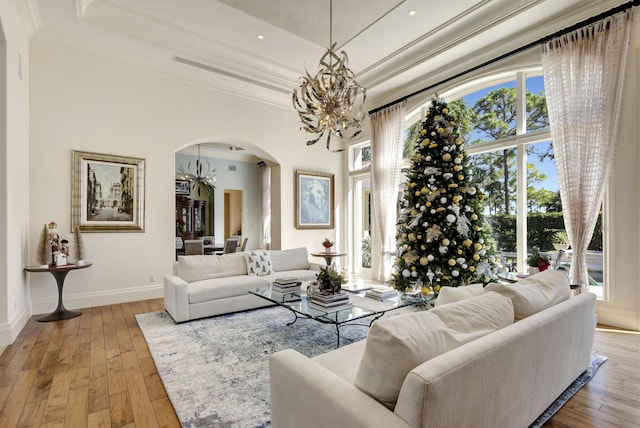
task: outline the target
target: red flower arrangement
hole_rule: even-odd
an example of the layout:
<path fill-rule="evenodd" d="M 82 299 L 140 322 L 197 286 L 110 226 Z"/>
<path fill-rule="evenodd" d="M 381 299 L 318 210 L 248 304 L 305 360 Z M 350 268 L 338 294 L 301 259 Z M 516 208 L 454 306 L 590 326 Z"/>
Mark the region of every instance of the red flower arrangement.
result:
<path fill-rule="evenodd" d="M 536 261 L 540 272 L 541 272 L 547 269 L 550 265 L 550 261 L 547 259 L 543 257 L 539 257 Z"/>
<path fill-rule="evenodd" d="M 325 238 L 322 244 L 324 248 L 331 248 L 334 244 L 335 243 L 328 238 Z"/>

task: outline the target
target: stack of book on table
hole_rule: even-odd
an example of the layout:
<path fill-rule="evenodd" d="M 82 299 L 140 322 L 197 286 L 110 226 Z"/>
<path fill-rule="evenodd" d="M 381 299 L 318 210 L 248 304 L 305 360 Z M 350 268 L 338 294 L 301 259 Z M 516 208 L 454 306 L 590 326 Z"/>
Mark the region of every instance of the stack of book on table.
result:
<path fill-rule="evenodd" d="M 274 291 L 281 293 L 291 293 L 295 292 L 300 291 L 301 287 L 301 281 L 294 277 L 282 277 L 284 278 L 279 278 L 274 281 L 272 286 Z"/>
<path fill-rule="evenodd" d="M 398 295 L 397 291 L 391 287 L 387 286 L 373 286 L 372 289 L 368 290 L 365 295 L 367 297 L 378 300 L 383 300 L 395 297 Z"/>
<path fill-rule="evenodd" d="M 347 293 L 343 291 L 336 293 L 316 291 L 312 293 L 308 306 L 319 311 L 330 312 L 334 312 L 346 309 L 350 309 L 352 306 Z"/>

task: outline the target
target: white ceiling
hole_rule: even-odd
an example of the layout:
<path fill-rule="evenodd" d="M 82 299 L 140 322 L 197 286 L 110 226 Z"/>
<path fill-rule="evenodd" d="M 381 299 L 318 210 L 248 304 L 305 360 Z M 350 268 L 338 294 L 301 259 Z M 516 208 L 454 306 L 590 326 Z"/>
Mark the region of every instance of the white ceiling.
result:
<path fill-rule="evenodd" d="M 292 90 L 297 87 L 306 67 L 313 75 L 317 69 L 317 62 L 329 45 L 329 0 L 16 0 L 28 28 L 32 29 L 33 39 L 66 44 L 117 60 L 231 93 L 290 108 Z M 375 108 L 534 41 L 626 2 L 621 0 L 426 0 L 333 0 L 332 38 L 348 55 L 350 68 L 356 73 L 358 82 L 367 88 L 367 109 Z"/>

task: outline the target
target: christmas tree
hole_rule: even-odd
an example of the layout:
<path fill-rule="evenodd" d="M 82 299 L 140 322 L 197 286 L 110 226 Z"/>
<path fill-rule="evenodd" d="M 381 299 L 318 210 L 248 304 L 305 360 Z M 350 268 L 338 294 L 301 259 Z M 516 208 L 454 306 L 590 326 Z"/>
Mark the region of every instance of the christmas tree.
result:
<path fill-rule="evenodd" d="M 491 266 L 494 260 L 493 253 L 490 243 L 490 231 L 483 217 L 483 195 L 474 184 L 473 171 L 468 161 L 459 129 L 459 121 L 443 99 L 434 99 L 422 124 L 422 129 L 414 143 L 414 151 L 404 185 L 397 231 L 397 257 L 394 267 L 393 279 L 395 288 L 403 291 L 414 287 L 428 287 L 437 294 L 441 286 L 456 286 L 479 282 L 489 282 L 492 278 Z"/>

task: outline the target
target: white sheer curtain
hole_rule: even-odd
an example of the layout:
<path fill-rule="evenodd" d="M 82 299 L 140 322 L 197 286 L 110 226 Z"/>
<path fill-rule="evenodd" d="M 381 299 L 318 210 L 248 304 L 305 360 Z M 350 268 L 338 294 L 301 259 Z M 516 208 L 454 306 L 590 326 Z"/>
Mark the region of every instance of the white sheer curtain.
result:
<path fill-rule="evenodd" d="M 397 213 L 397 200 L 401 174 L 401 165 L 403 149 L 404 120 L 405 114 L 406 100 L 371 115 L 372 130 L 371 191 L 373 210 L 372 215 L 377 234 L 373 234 L 371 253 L 372 253 L 372 278 L 382 281 L 389 279 L 392 258 L 395 254 L 395 225 Z"/>
<path fill-rule="evenodd" d="M 270 249 L 271 237 L 271 168 L 263 162 L 259 162 L 259 171 L 261 187 L 261 196 L 260 200 L 261 212 L 261 220 L 262 240 L 260 248 L 267 250 Z"/>
<path fill-rule="evenodd" d="M 597 219 L 605 187 L 613 161 L 614 151 L 620 119 L 626 61 L 631 34 L 633 11 L 629 9 L 547 42 L 542 46 L 542 60 L 545 84 L 545 90 L 565 225 L 573 250 L 570 277 L 577 284 L 588 285 L 586 253 Z"/>

